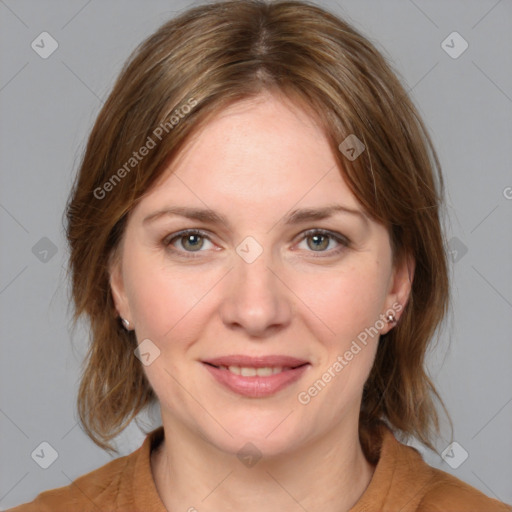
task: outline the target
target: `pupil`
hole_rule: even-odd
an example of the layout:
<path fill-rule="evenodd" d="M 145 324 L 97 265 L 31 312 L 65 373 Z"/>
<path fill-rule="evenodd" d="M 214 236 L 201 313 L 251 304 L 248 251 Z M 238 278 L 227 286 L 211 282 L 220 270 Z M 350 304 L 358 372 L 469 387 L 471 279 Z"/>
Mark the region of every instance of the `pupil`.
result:
<path fill-rule="evenodd" d="M 319 239 L 324 239 L 324 243 L 327 239 L 328 242 L 328 238 L 324 235 L 313 235 L 312 238 L 315 241 L 315 245 L 316 243 L 317 242 L 321 240 Z M 321 243 L 320 245 L 316 245 L 314 246 L 317 248 L 325 248 L 325 242 L 322 247 Z"/>
<path fill-rule="evenodd" d="M 201 236 L 194 234 L 190 234 L 192 235 L 188 235 L 184 238 L 186 239 L 186 244 L 191 244 L 190 246 L 193 250 L 194 248 L 196 249 L 201 246 L 197 242 L 200 237 Z M 194 243 L 193 239 L 196 239 L 195 243 Z"/>

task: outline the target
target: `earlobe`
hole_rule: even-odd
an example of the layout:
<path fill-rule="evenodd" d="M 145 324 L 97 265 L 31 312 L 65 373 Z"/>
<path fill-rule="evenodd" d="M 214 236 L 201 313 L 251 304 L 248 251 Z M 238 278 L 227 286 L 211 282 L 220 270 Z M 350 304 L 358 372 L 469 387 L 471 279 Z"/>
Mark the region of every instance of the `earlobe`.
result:
<path fill-rule="evenodd" d="M 415 261 L 412 255 L 406 255 L 394 270 L 393 275 L 393 280 L 388 297 L 388 308 L 386 312 L 387 325 L 385 331 L 380 334 L 385 334 L 399 323 L 400 317 L 409 299 L 412 289 L 412 285 L 414 277 L 415 265 Z M 391 317 L 387 317 L 390 312 L 395 317 L 394 321 L 389 321 Z"/>

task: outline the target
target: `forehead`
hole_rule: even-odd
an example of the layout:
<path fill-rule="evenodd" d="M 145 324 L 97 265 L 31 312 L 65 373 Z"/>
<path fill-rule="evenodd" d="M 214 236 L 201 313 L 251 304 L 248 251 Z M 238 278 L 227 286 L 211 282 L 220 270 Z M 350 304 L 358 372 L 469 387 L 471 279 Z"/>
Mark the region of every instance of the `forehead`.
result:
<path fill-rule="evenodd" d="M 316 121 L 297 104 L 267 93 L 255 98 L 238 102 L 220 112 L 201 129 L 194 134 L 167 168 L 155 187 L 148 193 L 140 204 L 141 209 L 146 213 L 147 208 L 157 206 L 186 205 L 227 211 L 238 208 L 290 209 L 294 206 L 321 206 L 340 202 L 349 208 L 361 209 L 360 205 L 349 189 L 342 175 L 338 158 L 333 153 L 326 136 Z"/>

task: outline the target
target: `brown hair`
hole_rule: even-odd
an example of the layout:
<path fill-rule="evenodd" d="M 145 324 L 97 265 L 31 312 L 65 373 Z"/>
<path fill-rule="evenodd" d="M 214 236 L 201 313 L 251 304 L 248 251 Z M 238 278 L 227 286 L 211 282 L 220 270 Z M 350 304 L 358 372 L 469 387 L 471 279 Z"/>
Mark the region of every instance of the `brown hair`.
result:
<path fill-rule="evenodd" d="M 137 47 L 122 70 L 91 131 L 66 210 L 74 309 L 73 324 L 85 313 L 91 321 L 91 339 L 83 369 L 77 402 L 80 421 L 93 442 L 105 449 L 116 452 L 108 442 L 118 435 L 140 411 L 157 399 L 134 352 L 137 342 L 133 331 L 123 330 L 114 306 L 109 283 L 109 264 L 120 241 L 130 210 L 155 183 L 189 137 L 227 106 L 265 91 L 279 92 L 301 104 L 321 123 L 349 187 L 370 217 L 388 227 L 395 264 L 411 253 L 415 260 L 415 271 L 410 297 L 398 324 L 380 340 L 375 362 L 364 388 L 360 419 L 360 437 L 365 451 L 370 450 L 370 432 L 384 421 L 406 436 L 413 435 L 430 447 L 433 431 L 440 432 L 434 399 L 444 405 L 425 369 L 425 356 L 429 343 L 449 308 L 449 286 L 445 242 L 440 217 L 444 188 L 439 161 L 423 122 L 392 68 L 372 44 L 345 21 L 311 3 L 293 0 L 266 2 L 258 0 L 232 0 L 197 6 L 166 23 Z M 355 134 L 367 149 L 352 162 L 337 147 L 350 134 Z M 149 149 L 143 158 L 135 158 L 134 153 L 144 146 Z"/>

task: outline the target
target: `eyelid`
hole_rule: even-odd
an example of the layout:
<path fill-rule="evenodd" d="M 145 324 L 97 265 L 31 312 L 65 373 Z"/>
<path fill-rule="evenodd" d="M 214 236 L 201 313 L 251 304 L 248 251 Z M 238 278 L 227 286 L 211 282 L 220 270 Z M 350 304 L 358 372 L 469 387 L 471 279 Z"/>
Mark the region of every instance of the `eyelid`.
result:
<path fill-rule="evenodd" d="M 322 235 L 327 236 L 336 241 L 341 247 L 326 251 L 306 251 L 315 258 L 327 258 L 339 255 L 343 252 L 352 247 L 352 243 L 350 239 L 344 235 L 330 230 L 319 228 L 313 228 L 302 232 L 298 236 L 298 240 L 299 242 L 308 238 L 308 236 L 317 235 Z"/>
<path fill-rule="evenodd" d="M 184 251 L 178 250 L 172 247 L 172 242 L 185 236 L 189 235 L 196 234 L 204 238 L 213 243 L 209 234 L 209 233 L 198 228 L 190 228 L 173 233 L 167 236 L 163 240 L 163 244 L 171 250 L 171 251 L 183 254 L 183 253 L 193 255 L 189 257 L 193 257 L 194 251 Z M 199 253 L 205 251 L 195 251 Z"/>
<path fill-rule="evenodd" d="M 340 233 L 326 229 L 320 228 L 312 228 L 301 232 L 298 236 L 299 240 L 301 240 L 315 234 L 326 235 L 324 236 L 329 236 L 334 239 L 341 243 L 348 245 L 352 242 L 348 238 Z"/>

